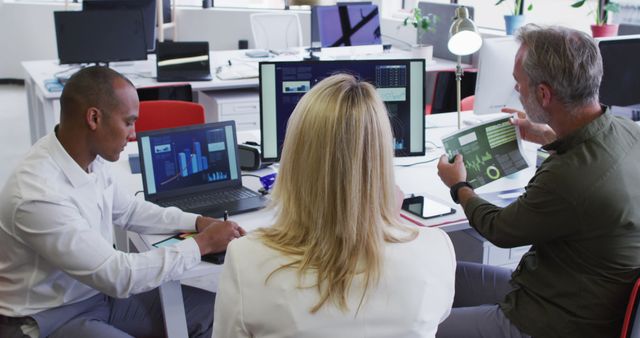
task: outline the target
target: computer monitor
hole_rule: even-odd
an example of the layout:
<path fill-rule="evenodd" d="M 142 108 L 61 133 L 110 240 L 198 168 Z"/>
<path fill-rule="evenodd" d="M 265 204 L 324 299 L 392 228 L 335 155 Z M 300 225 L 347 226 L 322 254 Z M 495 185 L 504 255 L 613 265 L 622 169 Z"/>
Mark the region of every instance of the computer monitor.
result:
<path fill-rule="evenodd" d="M 334 6 L 315 6 L 311 14 L 316 16 L 312 20 L 312 24 L 318 25 L 318 27 L 312 27 L 312 41 L 314 41 L 314 29 L 317 33 L 317 38 L 320 43 L 321 47 L 333 47 L 350 46 L 371 45 L 382 44 L 381 40 L 380 21 L 378 7 L 372 4 L 343 4 Z"/>
<path fill-rule="evenodd" d="M 143 21 L 140 11 L 134 10 L 97 10 L 88 12 L 72 11 L 54 12 L 58 55 L 61 64 L 82 63 L 91 63 L 120 61 L 143 60 L 147 58 Z"/>
<path fill-rule="evenodd" d="M 146 49 L 152 53 L 155 49 L 155 42 L 156 38 L 155 33 L 155 29 L 157 20 L 156 11 L 156 0 L 83 0 L 83 11 L 104 10 L 137 10 L 141 12 L 144 25 Z"/>
<path fill-rule="evenodd" d="M 474 102 L 474 114 L 490 114 L 500 112 L 501 108 L 507 107 L 522 110 L 522 105 L 519 99 L 519 94 L 515 89 L 515 80 L 513 77 L 513 69 L 515 61 L 515 56 L 521 44 L 513 37 L 501 37 L 497 38 L 485 39 L 481 48 L 478 54 L 479 60 Z"/>
<path fill-rule="evenodd" d="M 640 54 L 640 35 L 630 35 L 628 36 L 621 36 L 613 38 L 599 39 L 598 44 L 602 58 L 603 64 L 603 75 L 600 87 L 600 103 L 610 106 L 630 107 L 640 111 L 640 63 L 638 57 Z"/>
<path fill-rule="evenodd" d="M 321 80 L 336 73 L 348 73 L 373 84 L 387 107 L 394 135 L 395 156 L 419 156 L 425 154 L 424 108 L 425 104 L 424 85 L 425 63 L 424 59 L 404 59 L 400 60 L 355 60 L 321 61 L 260 62 L 260 81 L 261 155 L 264 161 L 277 162 L 280 158 L 287 124 L 290 116 L 302 96 Z"/>
<path fill-rule="evenodd" d="M 455 16 L 455 11 L 460 5 L 454 4 L 427 2 L 419 2 L 418 7 L 423 14 L 431 13 L 438 18 L 433 26 L 434 30 L 421 35 L 419 43 L 433 46 L 433 57 L 457 61 L 457 56 L 451 53 L 448 48 L 449 30 Z M 462 56 L 461 63 L 472 64 L 472 55 Z M 465 6 L 468 10 L 470 18 L 474 19 L 474 8 L 470 6 Z"/>

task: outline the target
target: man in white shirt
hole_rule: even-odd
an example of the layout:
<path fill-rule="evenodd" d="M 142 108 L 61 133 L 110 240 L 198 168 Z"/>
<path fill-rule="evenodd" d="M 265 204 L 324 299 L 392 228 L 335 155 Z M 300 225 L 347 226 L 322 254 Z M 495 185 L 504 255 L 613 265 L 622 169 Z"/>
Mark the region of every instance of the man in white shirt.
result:
<path fill-rule="evenodd" d="M 232 221 L 222 221 L 183 212 L 176 208 L 163 208 L 127 194 L 110 174 L 107 161 L 115 162 L 134 131 L 139 105 L 136 89 L 125 77 L 106 67 L 89 67 L 78 72 L 68 81 L 61 96 L 61 110 L 60 123 L 53 132 L 38 141 L 13 173 L 0 194 L 0 332 L 0 337 L 42 336 L 57 337 L 103 337 L 164 336 L 161 308 L 156 287 L 165 282 L 179 278 L 181 274 L 199 263 L 201 255 L 225 250 L 229 241 L 244 234 L 244 230 Z M 113 249 L 113 225 L 131 231 L 145 233 L 171 233 L 181 231 L 199 231 L 197 235 L 176 245 L 141 253 L 124 253 Z M 183 290 L 190 337 L 211 337 L 214 294 L 185 286 Z"/>

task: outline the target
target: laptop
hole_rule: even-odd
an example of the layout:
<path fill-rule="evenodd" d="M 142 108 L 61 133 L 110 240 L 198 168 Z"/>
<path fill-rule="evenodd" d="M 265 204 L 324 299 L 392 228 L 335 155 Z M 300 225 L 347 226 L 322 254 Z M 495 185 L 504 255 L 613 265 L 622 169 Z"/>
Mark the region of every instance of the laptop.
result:
<path fill-rule="evenodd" d="M 163 82 L 196 81 L 207 81 L 212 79 L 210 68 L 209 45 L 207 41 L 201 42 L 159 42 L 157 48 L 156 54 L 157 76 L 157 82 Z"/>
<path fill-rule="evenodd" d="M 174 206 L 186 211 L 212 217 L 221 218 L 226 210 L 230 214 L 244 213 L 262 208 L 266 205 L 266 198 L 242 185 L 237 146 L 235 121 L 218 122 L 142 132 L 137 134 L 140 163 L 145 199 L 164 207 Z"/>

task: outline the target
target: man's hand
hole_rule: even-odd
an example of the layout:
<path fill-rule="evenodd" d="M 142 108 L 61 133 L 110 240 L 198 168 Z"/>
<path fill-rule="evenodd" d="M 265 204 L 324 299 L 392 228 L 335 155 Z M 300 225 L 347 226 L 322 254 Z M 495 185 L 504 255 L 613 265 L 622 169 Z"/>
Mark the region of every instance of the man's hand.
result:
<path fill-rule="evenodd" d="M 445 185 L 449 187 L 459 182 L 466 181 L 467 175 L 466 168 L 465 168 L 462 155 L 458 154 L 459 155 L 455 155 L 454 162 L 450 163 L 446 154 L 441 156 L 437 166 L 438 174 Z"/>
<path fill-rule="evenodd" d="M 199 234 L 194 237 L 200 249 L 201 255 L 220 252 L 225 250 L 229 242 L 234 239 L 245 235 L 246 231 L 236 223 L 232 221 L 222 221 L 207 217 L 199 216 L 196 221 L 196 228 Z"/>
<path fill-rule="evenodd" d="M 518 117 L 510 119 L 510 123 L 518 127 L 522 138 L 527 141 L 543 145 L 550 143 L 556 140 L 556 134 L 548 125 L 544 124 L 534 123 L 527 119 L 525 112 L 509 108 L 504 108 L 500 111 L 511 114 L 516 113 Z"/>

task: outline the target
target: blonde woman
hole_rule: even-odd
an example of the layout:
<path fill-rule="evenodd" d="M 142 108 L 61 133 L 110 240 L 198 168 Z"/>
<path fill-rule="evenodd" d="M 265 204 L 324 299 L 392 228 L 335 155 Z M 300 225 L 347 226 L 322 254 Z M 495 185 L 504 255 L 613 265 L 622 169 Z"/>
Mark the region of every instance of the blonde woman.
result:
<path fill-rule="evenodd" d="M 434 337 L 439 323 L 448 316 L 453 300 L 455 255 L 447 235 L 440 230 L 413 227 L 402 224 L 399 218 L 399 202 L 395 187 L 391 128 L 386 109 L 373 86 L 349 75 L 339 74 L 325 79 L 312 88 L 300 101 L 289 120 L 273 201 L 277 215 L 274 226 L 259 230 L 229 245 L 215 305 L 214 336 L 218 338 L 245 337 Z"/>

